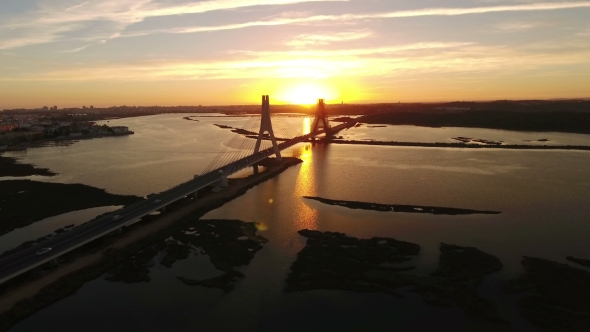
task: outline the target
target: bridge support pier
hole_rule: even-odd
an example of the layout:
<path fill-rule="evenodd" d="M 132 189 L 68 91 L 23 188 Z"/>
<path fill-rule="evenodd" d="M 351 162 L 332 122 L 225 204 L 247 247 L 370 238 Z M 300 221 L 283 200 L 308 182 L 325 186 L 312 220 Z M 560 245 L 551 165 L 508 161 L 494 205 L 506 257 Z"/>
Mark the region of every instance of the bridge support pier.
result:
<path fill-rule="evenodd" d="M 253 173 L 255 174 L 259 174 L 259 168 L 257 164 L 255 165 L 253 165 Z"/>
<path fill-rule="evenodd" d="M 220 177 L 219 186 L 219 187 L 223 188 L 227 188 L 229 184 L 227 177 L 221 169 L 219 172 Z"/>
<path fill-rule="evenodd" d="M 316 113 L 311 129 L 311 133 L 319 132 L 322 128 L 325 133 L 326 140 L 330 139 L 332 135 L 330 128 L 329 122 L 326 115 L 324 99 L 319 99 L 318 102 Z M 313 136 L 311 140 L 315 140 L 315 136 Z"/>
<path fill-rule="evenodd" d="M 196 199 L 199 198 L 198 193 L 198 191 L 197 191 L 193 193 L 192 196 L 195 200 Z"/>
<path fill-rule="evenodd" d="M 272 126 L 270 112 L 269 95 L 262 95 L 262 109 L 261 122 L 260 129 L 255 148 L 254 153 L 255 154 L 259 152 L 261 143 L 265 132 L 268 132 L 270 139 L 272 142 L 273 147 L 277 160 L 282 160 L 280 150 L 277 143 Z"/>

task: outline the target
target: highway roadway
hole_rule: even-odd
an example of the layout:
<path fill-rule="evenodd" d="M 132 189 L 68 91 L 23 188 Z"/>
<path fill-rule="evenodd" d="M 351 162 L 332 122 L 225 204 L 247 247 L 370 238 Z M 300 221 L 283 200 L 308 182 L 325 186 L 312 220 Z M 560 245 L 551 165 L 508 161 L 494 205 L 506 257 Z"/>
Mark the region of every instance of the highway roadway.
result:
<path fill-rule="evenodd" d="M 214 184 L 220 180 L 220 174 L 208 174 L 156 195 L 150 196 L 150 198 L 113 212 L 94 221 L 83 224 L 40 244 L 18 252 L 0 259 L 0 284 L 12 278 L 47 262 L 120 228 L 133 223 L 152 212 L 161 209 L 170 204 L 205 187 Z M 35 254 L 42 248 L 53 248 L 50 252 L 43 255 Z M 120 216 L 115 220 L 114 216 Z"/>
<path fill-rule="evenodd" d="M 69 252 L 83 245 L 135 222 L 141 218 L 172 203 L 196 192 L 201 189 L 218 183 L 221 179 L 220 171 L 227 176 L 256 163 L 274 154 L 272 147 L 226 165 L 217 170 L 202 175 L 159 194 L 153 195 L 142 201 L 120 209 L 93 221 L 78 226 L 66 233 L 61 234 L 40 244 L 14 253 L 5 257 L 0 258 L 0 284 Z M 323 133 L 323 130 L 317 133 L 301 136 L 279 144 L 279 149 L 283 150 Z M 354 124 L 350 122 L 331 128 L 331 132 L 335 133 L 343 129 L 348 128 Z M 36 253 L 43 248 L 53 248 L 49 252 L 42 255 Z"/>

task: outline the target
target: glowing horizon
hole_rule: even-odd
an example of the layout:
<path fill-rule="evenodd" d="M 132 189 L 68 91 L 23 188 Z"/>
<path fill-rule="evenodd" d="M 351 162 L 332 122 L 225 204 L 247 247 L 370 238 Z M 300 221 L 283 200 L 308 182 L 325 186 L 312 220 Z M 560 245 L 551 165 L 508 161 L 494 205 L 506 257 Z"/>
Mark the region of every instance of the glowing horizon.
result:
<path fill-rule="evenodd" d="M 261 95 L 268 93 L 275 104 L 313 104 L 320 97 L 331 103 L 425 102 L 467 100 L 590 98 L 590 45 L 590 1 L 564 1 L 544 2 L 451 0 L 442 7 L 425 0 L 405 4 L 382 0 L 368 2 L 361 0 L 173 0 L 163 3 L 155 1 L 107 0 L 100 1 L 54 0 L 25 2 L 7 0 L 0 12 L 0 109 L 51 106 L 64 107 L 134 105 L 218 105 L 257 104 Z"/>

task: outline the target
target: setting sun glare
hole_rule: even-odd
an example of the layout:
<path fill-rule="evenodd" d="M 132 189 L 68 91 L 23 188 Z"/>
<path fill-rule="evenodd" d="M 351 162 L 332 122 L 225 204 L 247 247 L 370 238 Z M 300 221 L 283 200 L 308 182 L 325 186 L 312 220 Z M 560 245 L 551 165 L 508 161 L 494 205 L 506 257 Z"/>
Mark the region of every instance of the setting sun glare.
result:
<path fill-rule="evenodd" d="M 337 99 L 337 94 L 333 88 L 317 84 L 302 84 L 300 85 L 295 85 L 287 87 L 278 93 L 277 99 L 280 101 L 291 104 L 308 105 L 315 104 L 319 98 L 330 100 Z"/>

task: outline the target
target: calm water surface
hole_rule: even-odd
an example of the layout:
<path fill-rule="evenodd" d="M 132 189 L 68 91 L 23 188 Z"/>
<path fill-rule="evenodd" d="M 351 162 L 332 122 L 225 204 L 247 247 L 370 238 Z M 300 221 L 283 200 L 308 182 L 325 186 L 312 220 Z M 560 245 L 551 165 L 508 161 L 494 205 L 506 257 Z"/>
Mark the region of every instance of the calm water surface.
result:
<path fill-rule="evenodd" d="M 0 254 L 7 250 L 12 249 L 27 241 L 34 240 L 45 236 L 54 233 L 55 230 L 63 228 L 70 225 L 76 226 L 93 219 L 98 216 L 121 208 L 123 206 L 104 206 L 69 212 L 55 216 L 49 217 L 22 228 L 17 229 L 0 237 Z"/>
<path fill-rule="evenodd" d="M 590 153 L 567 151 L 515 151 L 497 150 L 473 151 L 448 149 L 334 145 L 330 146 L 306 144 L 287 152 L 303 159 L 303 163 L 256 187 L 224 206 L 207 214 L 204 218 L 228 218 L 262 222 L 268 227 L 262 234 L 270 240 L 248 266 L 239 269 L 246 275 L 231 293 L 225 294 L 220 290 L 186 286 L 175 278 L 179 275 L 195 279 L 211 277 L 216 272 L 206 258 L 198 255 L 178 262 L 170 269 L 157 264 L 151 270 L 149 283 L 127 285 L 98 279 L 85 284 L 77 293 L 37 313 L 14 327 L 13 331 L 51 330 L 76 331 L 82 327 L 88 331 L 166 330 L 171 331 L 204 330 L 368 330 L 415 330 L 436 329 L 441 331 L 504 330 L 536 330 L 519 316 L 511 298 L 499 291 L 503 281 L 522 272 L 520 261 L 523 254 L 564 262 L 567 254 L 589 258 L 590 214 Z M 422 254 L 413 261 L 418 267 L 414 273 L 432 273 L 438 262 L 438 246 L 442 242 L 475 247 L 498 257 L 504 264 L 504 270 L 485 279 L 480 293 L 493 299 L 510 323 L 509 327 L 496 325 L 468 317 L 458 308 L 445 309 L 431 307 L 409 291 L 400 299 L 386 295 L 336 291 L 284 293 L 284 281 L 297 254 L 305 245 L 305 239 L 296 233 L 303 228 L 342 232 L 359 237 L 387 236 L 420 244 Z M 129 137 L 83 141 L 69 147 L 31 149 L 23 159 L 61 174 L 47 181 L 80 182 L 106 189 L 110 192 L 141 195 L 159 191 L 183 181 L 198 173 L 231 136 L 229 131 L 214 127 L 210 123 L 234 123 L 237 128 L 246 120 L 238 118 L 199 118 L 201 122 L 184 121 L 178 114 L 117 120 L 110 123 L 128 125 L 137 133 Z M 437 206 L 502 211 L 500 215 L 443 216 L 352 210 L 303 199 L 304 195 L 356 201 Z M 496 139 L 485 130 L 469 129 L 475 138 Z M 423 128 L 425 140 L 439 141 L 437 136 L 430 136 L 432 128 Z M 587 139 L 578 135 L 558 134 L 573 141 Z M 367 129 L 350 129 L 345 135 L 355 135 Z M 305 124 L 305 118 L 294 118 L 293 124 Z M 551 133 L 539 133 L 538 138 L 549 138 Z M 504 131 L 507 137 L 522 134 Z"/>
<path fill-rule="evenodd" d="M 522 132 L 492 129 L 449 127 L 436 128 L 405 125 L 401 126 L 381 125 L 370 125 L 364 124 L 361 127 L 342 132 L 342 136 L 346 139 L 355 140 L 375 140 L 409 142 L 440 142 L 455 143 L 460 142 L 452 138 L 459 137 L 466 137 L 476 139 L 484 139 L 494 141 L 501 141 L 507 144 L 550 145 L 590 145 L 590 135 L 553 132 Z"/>

